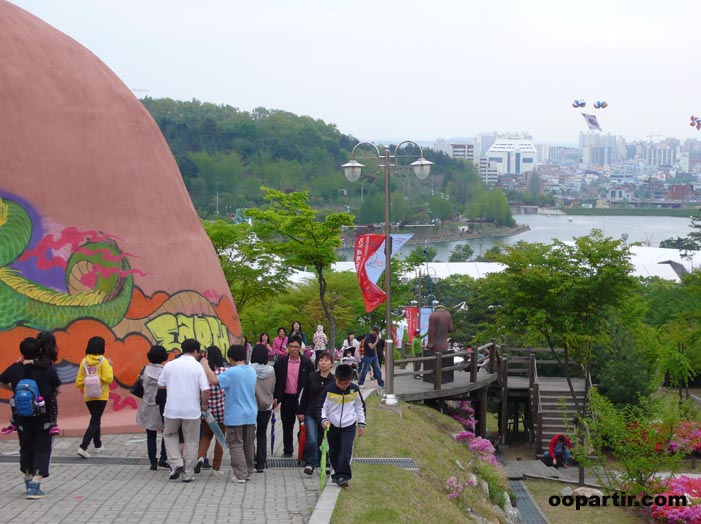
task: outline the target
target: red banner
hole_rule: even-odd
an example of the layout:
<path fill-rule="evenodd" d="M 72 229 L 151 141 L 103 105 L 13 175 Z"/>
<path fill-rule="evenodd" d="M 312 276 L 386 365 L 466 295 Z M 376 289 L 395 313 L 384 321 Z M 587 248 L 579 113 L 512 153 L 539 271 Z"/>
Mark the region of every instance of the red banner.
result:
<path fill-rule="evenodd" d="M 418 307 L 412 306 L 404 307 L 404 312 L 407 324 L 408 340 L 409 344 L 411 344 L 413 340 L 415 331 L 419 329 L 418 324 Z"/>
<path fill-rule="evenodd" d="M 355 247 L 354 260 L 359 282 L 365 305 L 366 312 L 371 312 L 384 302 L 386 298 L 385 292 L 381 289 L 368 278 L 367 270 L 366 266 L 368 261 L 377 251 L 386 238 L 381 234 L 365 234 L 357 237 Z"/>

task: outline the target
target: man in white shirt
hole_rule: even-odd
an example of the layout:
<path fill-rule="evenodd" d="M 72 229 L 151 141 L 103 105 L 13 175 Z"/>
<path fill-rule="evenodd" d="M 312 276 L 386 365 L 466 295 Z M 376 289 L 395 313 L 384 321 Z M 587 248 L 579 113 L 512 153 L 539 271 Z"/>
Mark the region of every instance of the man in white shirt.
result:
<path fill-rule="evenodd" d="M 195 479 L 194 469 L 198 456 L 201 414 L 208 409 L 209 390 L 210 386 L 203 368 L 199 363 L 200 353 L 200 343 L 193 339 L 186 339 L 181 343 L 182 356 L 166 364 L 158 380 L 159 389 L 167 389 L 167 397 L 164 413 L 164 437 L 169 464 L 171 469 L 169 479 L 176 480 L 183 474 L 182 482 L 191 482 Z M 179 432 L 182 428 L 184 445 L 182 455 L 180 451 Z"/>

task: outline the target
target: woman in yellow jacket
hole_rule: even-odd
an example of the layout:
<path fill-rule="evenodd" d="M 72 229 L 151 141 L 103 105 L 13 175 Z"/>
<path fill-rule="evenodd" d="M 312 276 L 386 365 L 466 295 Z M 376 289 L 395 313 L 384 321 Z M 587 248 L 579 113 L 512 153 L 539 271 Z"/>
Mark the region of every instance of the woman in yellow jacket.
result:
<path fill-rule="evenodd" d="M 78 455 L 86 459 L 91 458 L 87 450 L 91 441 L 94 442 L 95 452 L 101 452 L 105 450 L 102 444 L 100 432 L 101 418 L 107 404 L 109 396 L 109 386 L 113 380 L 113 372 L 111 361 L 104 356 L 105 350 L 105 340 L 101 337 L 92 337 L 88 342 L 86 350 L 86 356 L 81 362 L 76 379 L 76 385 L 84 394 L 84 399 L 91 416 L 89 423 L 78 451 Z M 85 377 L 96 374 L 99 378 L 99 389 L 96 394 L 90 391 L 91 387 L 86 387 Z"/>

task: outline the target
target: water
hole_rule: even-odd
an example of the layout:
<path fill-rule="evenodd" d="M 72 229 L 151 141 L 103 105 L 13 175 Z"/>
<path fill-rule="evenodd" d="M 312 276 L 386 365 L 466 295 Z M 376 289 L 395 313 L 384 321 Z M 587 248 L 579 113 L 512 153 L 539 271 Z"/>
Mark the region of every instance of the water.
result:
<path fill-rule="evenodd" d="M 672 217 L 628 216 L 579 216 L 557 215 L 532 215 L 513 215 L 518 224 L 527 224 L 531 230 L 520 234 L 506 237 L 487 237 L 430 244 L 438 250 L 435 261 L 447 261 L 454 245 L 467 243 L 473 248 L 476 257 L 499 242 L 512 244 L 519 241 L 549 243 L 554 239 L 569 241 L 574 237 L 587 236 L 593 228 L 602 230 L 605 236 L 620 239 L 624 233 L 628 235 L 628 243 L 637 242 L 656 248 L 661 241 L 671 238 L 684 237 L 691 231 L 689 218 Z M 411 245 L 404 249 L 402 255 L 406 254 L 416 246 Z"/>

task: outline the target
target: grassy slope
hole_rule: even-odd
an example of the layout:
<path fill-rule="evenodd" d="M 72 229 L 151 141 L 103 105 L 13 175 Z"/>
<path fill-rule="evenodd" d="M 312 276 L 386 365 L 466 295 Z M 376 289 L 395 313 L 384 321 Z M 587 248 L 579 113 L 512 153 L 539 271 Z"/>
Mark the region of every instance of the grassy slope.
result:
<path fill-rule="evenodd" d="M 558 495 L 565 485 L 561 483 L 528 479 L 525 483 L 526 487 L 551 524 L 565 524 L 575 522 L 579 524 L 643 524 L 648 522 L 642 515 L 631 510 L 611 506 L 601 507 L 584 507 L 578 511 L 573 507 L 566 507 L 562 506 L 552 507 L 548 502 L 549 496 Z"/>
<path fill-rule="evenodd" d="M 402 415 L 378 407 L 379 399 L 374 395 L 368 401 L 368 431 L 363 438 L 356 439 L 355 457 L 412 457 L 419 468 L 419 473 L 413 473 L 391 466 L 353 465 L 353 478 L 350 488 L 342 490 L 332 517 L 331 523 L 414 523 L 439 522 L 445 524 L 469 522 L 461 506 L 472 508 L 474 512 L 494 520 L 490 503 L 478 488 L 467 488 L 461 497 L 454 501 L 448 500 L 445 484 L 450 475 L 465 478 L 467 471 L 461 471 L 455 460 L 469 469 L 473 456 L 466 445 L 456 442 L 449 436 L 462 430 L 458 423 L 434 410 L 423 406 L 402 404 Z M 503 477 L 489 470 L 491 474 L 490 484 L 499 485 L 498 490 L 505 491 L 506 483 Z"/>

